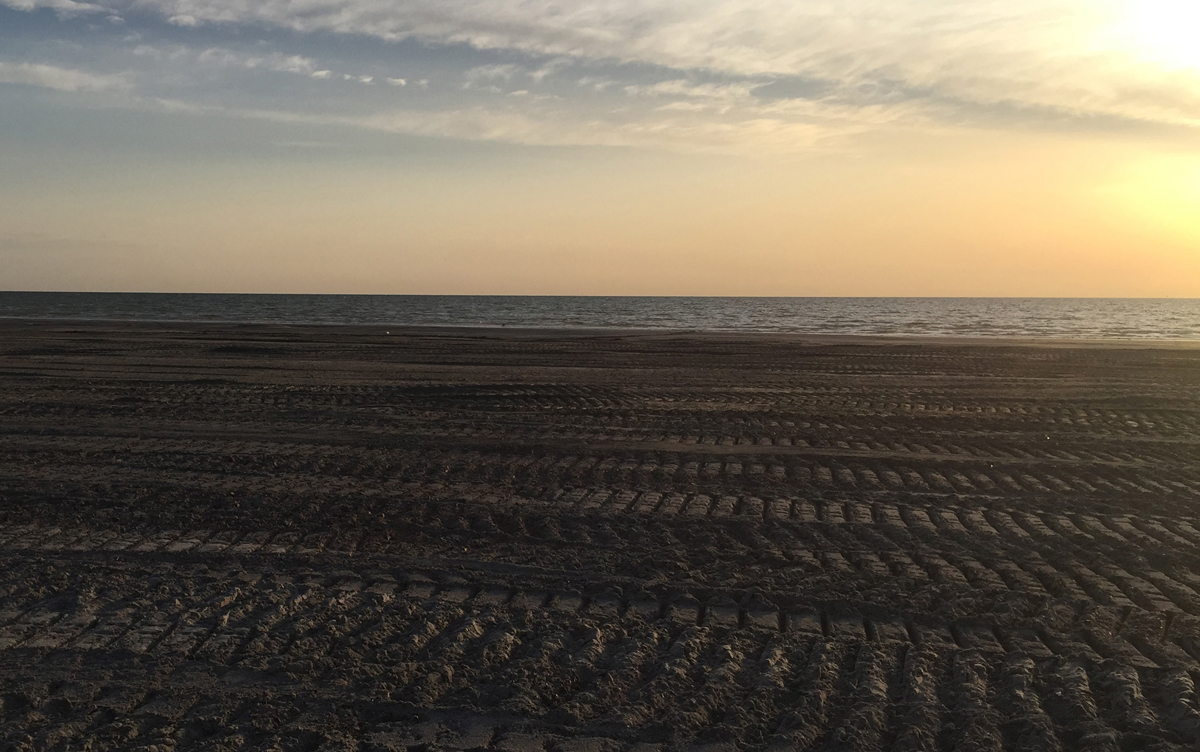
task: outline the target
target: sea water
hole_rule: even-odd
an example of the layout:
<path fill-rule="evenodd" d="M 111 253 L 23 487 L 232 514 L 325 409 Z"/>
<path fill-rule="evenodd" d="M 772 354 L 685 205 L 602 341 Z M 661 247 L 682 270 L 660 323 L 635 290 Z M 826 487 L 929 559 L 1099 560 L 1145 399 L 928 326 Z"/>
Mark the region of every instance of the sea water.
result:
<path fill-rule="evenodd" d="M 903 298 L 656 297 L 220 294 L 0 292 L 0 318 L 73 320 L 303 324 L 367 324 L 371 325 L 685 330 L 702 331 L 790 332 L 846 335 L 999 337 L 1144 340 L 1200 340 L 1200 299 Z"/>

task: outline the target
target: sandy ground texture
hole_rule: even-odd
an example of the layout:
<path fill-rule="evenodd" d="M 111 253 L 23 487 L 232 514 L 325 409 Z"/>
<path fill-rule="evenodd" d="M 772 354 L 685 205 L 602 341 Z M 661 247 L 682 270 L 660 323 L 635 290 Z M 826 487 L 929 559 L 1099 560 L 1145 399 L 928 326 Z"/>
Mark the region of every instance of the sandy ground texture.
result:
<path fill-rule="evenodd" d="M 0 748 L 7 750 L 495 750 L 499 752 L 654 752 L 658 750 L 1196 750 L 1200 733 L 1200 350 L 817 341 L 777 337 L 256 327 L 6 323 L 0 324 Z"/>

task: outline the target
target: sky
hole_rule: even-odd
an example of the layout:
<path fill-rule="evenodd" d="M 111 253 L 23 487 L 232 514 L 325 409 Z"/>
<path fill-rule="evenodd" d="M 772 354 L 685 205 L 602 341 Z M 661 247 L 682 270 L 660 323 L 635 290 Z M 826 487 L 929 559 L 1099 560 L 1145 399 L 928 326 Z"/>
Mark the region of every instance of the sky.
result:
<path fill-rule="evenodd" d="M 1200 2 L 1189 0 L 693 0 L 0 0 L 0 290 L 505 294 L 1200 297 Z"/>

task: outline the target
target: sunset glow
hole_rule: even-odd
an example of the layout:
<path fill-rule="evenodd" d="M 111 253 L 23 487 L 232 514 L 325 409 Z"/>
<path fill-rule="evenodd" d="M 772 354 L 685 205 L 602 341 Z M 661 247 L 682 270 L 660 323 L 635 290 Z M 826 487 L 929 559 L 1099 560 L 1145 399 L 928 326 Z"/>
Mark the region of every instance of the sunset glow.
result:
<path fill-rule="evenodd" d="M 1124 174 L 1108 187 L 1106 191 L 1116 208 L 1128 213 L 1133 220 L 1166 239 L 1178 241 L 1191 257 L 1200 256 L 1200 156 L 1167 155 L 1148 158 L 1129 165 Z"/>
<path fill-rule="evenodd" d="M 1123 24 L 1141 54 L 1150 60 L 1169 68 L 1177 68 L 1200 72 L 1200 4 L 1187 0 L 1127 0 L 1124 10 Z"/>
<path fill-rule="evenodd" d="M 839 295 L 884 294 L 1200 296 L 1200 4 L 1175 0 L 801 2 L 732 0 L 546 2 L 326 0 L 303 4 L 196 0 L 0 0 L 0 288 L 388 292 Z"/>

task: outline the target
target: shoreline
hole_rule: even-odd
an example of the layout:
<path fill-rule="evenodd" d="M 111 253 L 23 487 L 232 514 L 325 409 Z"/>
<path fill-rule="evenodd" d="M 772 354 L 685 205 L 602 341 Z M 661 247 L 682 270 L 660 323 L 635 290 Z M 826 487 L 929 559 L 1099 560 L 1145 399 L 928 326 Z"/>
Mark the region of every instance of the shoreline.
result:
<path fill-rule="evenodd" d="M 335 331 L 359 335 L 406 336 L 435 335 L 501 339 L 638 338 L 644 340 L 692 338 L 722 342 L 737 341 L 824 345 L 847 345 L 1054 348 L 1200 350 L 1200 339 L 1100 338 L 1050 336 L 1036 337 L 1009 335 L 952 335 L 786 332 L 780 331 L 597 327 L 521 327 L 501 325 L 406 325 L 309 322 L 298 323 L 174 320 L 151 321 L 146 320 L 71 319 L 0 317 L 0 329 L 41 327 L 50 330 L 66 327 L 94 329 L 98 331 L 143 330 L 218 331 L 305 332 Z"/>

